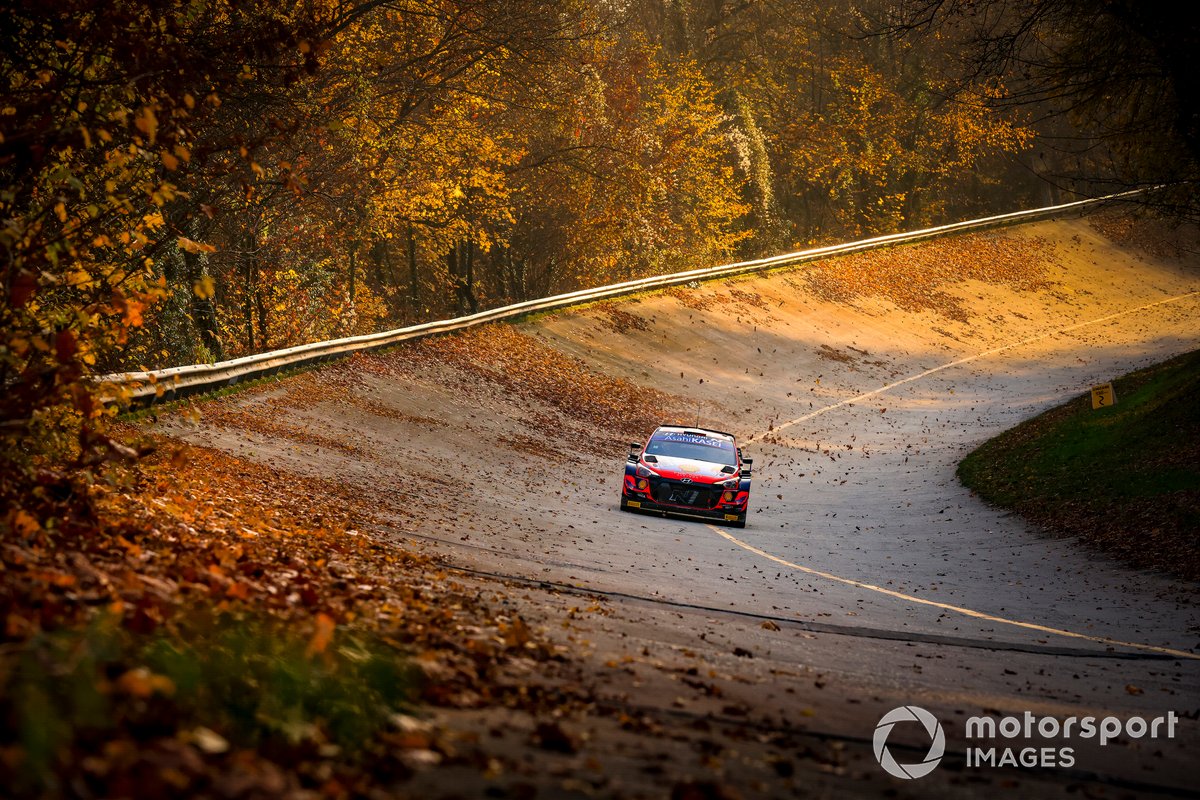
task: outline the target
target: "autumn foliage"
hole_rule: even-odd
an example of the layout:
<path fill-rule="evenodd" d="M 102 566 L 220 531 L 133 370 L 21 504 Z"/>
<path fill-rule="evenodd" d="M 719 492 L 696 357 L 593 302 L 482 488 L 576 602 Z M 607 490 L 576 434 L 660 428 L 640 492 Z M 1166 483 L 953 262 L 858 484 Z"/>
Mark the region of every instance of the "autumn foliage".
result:
<path fill-rule="evenodd" d="M 12 0 L 0 10 L 0 527 L 4 640 L 28 643 L 35 659 L 75 647 L 103 615 L 114 651 L 92 662 L 91 714 L 120 695 L 138 698 L 148 716 L 123 720 L 131 726 L 187 726 L 191 740 L 167 746 L 185 778 L 197 753 L 221 748 L 180 688 L 178 675 L 139 672 L 160 634 L 197 648 L 234 646 L 179 612 L 182 595 L 219 614 L 254 604 L 280 619 L 302 608 L 301 661 L 326 651 L 331 628 L 356 614 L 356 602 L 329 602 L 319 587 L 339 579 L 311 552 L 285 579 L 258 567 L 302 548 L 261 506 L 243 511 L 263 525 L 235 525 L 189 503 L 188 483 L 203 471 L 154 442 L 126 443 L 110 427 L 120 389 L 97 385 L 105 373 L 217 361 L 336 336 L 359 334 L 607 282 L 707 265 L 808 243 L 919 226 L 1014 195 L 994 189 L 1030 138 L 1021 116 L 999 117 L 981 100 L 1000 84 L 952 86 L 940 75 L 943 53 L 843 35 L 858 25 L 861 9 L 842 3 L 725 4 L 506 0 L 198 0 Z M 102 725 L 77 738 L 47 728 L 41 742 L 0 741 L 0 768 L 40 780 L 102 733 Z M 138 761 L 118 744 L 91 768 L 99 791 L 121 792 Z M 9 691 L 44 691 L 46 707 L 73 714 L 44 684 L 12 673 Z M 326 725 L 287 744 L 344 746 L 326 711 Z M 580 405 L 599 416 L 610 411 L 584 379 L 572 384 Z M 551 375 L 524 374 L 520 391 L 558 392 Z M 262 495 L 224 464 L 230 496 Z M 502 640 L 522 652 L 530 643 L 514 623 Z M 316 523 L 308 547 L 325 546 L 326 527 Z M 281 732 L 232 726 L 251 740 Z M 170 725 L 151 712 L 173 697 Z M 234 617 L 239 631 L 276 624 Z M 7 715 L 38 714 L 9 704 Z"/>
<path fill-rule="evenodd" d="M 1028 142 L 1019 120 L 992 115 L 978 99 L 997 85 L 956 88 L 939 77 L 939 52 L 843 35 L 860 22 L 854 9 L 788 2 L 776 10 L 744 5 L 715 14 L 707 8 L 482 0 L 389 3 L 331 0 L 262 4 L 236 0 L 158 5 L 82 0 L 22 1 L 0 11 L 0 60 L 5 82 L 0 114 L 1 271 L 0 416 L 3 438 L 5 532 L 55 526 L 52 495 L 79 495 L 79 468 L 137 454 L 104 435 L 95 374 L 212 361 L 338 336 L 357 334 L 607 282 L 704 265 L 822 239 L 886 231 L 928 222 L 979 202 L 977 170 Z"/>

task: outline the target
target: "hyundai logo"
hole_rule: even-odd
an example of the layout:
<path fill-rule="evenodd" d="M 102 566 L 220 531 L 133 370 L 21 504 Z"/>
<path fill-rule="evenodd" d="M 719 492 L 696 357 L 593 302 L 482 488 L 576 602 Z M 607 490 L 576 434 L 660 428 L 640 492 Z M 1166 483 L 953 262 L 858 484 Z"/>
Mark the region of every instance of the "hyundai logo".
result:
<path fill-rule="evenodd" d="M 680 481 L 685 484 L 689 484 L 693 482 L 691 478 L 684 478 Z"/>

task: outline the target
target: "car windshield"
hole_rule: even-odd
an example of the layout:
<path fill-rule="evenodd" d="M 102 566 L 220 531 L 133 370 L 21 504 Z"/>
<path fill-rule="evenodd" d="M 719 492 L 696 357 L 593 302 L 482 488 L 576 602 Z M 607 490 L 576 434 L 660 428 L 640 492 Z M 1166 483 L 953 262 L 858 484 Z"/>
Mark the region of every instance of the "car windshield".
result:
<path fill-rule="evenodd" d="M 668 432 L 654 436 L 647 445 L 645 454 L 650 455 L 697 460 L 729 466 L 737 466 L 735 447 L 730 440 L 687 433 Z"/>

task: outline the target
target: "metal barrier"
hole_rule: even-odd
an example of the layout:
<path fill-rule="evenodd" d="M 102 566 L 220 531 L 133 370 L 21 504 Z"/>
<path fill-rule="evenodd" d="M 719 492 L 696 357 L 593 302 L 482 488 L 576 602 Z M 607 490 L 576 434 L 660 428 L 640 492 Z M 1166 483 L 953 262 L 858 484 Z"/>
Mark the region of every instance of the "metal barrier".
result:
<path fill-rule="evenodd" d="M 959 233 L 1033 221 L 1087 209 L 1142 194 L 1146 190 L 1135 190 L 1102 197 L 950 224 L 916 231 L 881 236 L 844 244 L 827 246 L 766 258 L 646 278 L 514 304 L 462 317 L 425 323 L 389 331 L 301 345 L 212 364 L 191 365 L 151 371 L 107 374 L 96 378 L 108 403 L 116 400 L 116 386 L 130 389 L 128 396 L 136 404 L 175 399 L 186 394 L 212 391 L 249 379 L 265 377 L 283 370 L 329 360 L 357 352 L 377 349 L 431 335 L 447 333 L 486 323 L 635 293 L 776 268 Z"/>

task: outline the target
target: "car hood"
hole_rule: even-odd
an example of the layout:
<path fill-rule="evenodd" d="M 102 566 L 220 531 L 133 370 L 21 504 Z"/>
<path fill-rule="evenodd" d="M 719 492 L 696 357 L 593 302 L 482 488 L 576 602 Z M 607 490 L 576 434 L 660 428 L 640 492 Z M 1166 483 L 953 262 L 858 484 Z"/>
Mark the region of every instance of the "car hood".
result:
<path fill-rule="evenodd" d="M 698 483 L 708 484 L 736 477 L 736 473 L 722 472 L 723 465 L 711 462 L 691 459 L 662 456 L 656 456 L 658 462 L 641 462 L 648 468 L 654 471 L 663 477 L 675 480 L 690 479 Z"/>

